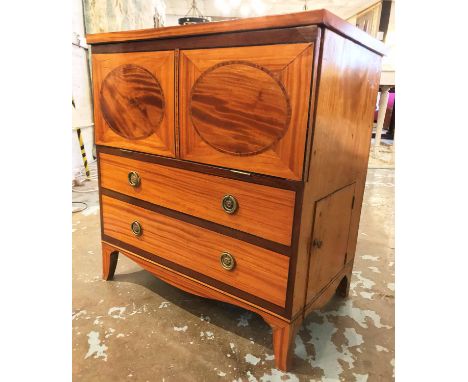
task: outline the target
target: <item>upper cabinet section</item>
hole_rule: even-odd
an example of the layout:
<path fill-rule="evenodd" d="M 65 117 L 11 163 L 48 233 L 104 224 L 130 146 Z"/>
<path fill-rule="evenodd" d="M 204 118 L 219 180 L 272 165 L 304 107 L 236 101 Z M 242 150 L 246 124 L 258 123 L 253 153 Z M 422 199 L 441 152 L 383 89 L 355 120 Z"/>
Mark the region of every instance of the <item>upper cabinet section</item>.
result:
<path fill-rule="evenodd" d="M 97 54 L 92 55 L 95 122 L 95 138 L 97 144 L 111 146 L 173 157 L 175 156 L 174 107 L 174 51 L 162 51 L 160 52 Z"/>
<path fill-rule="evenodd" d="M 182 159 L 286 178 L 291 179 L 301 179 L 302 175 L 310 99 L 313 47 L 312 43 L 298 43 L 258 46 L 212 49 L 184 50 L 180 51 L 179 70 L 179 101 L 180 155 Z"/>

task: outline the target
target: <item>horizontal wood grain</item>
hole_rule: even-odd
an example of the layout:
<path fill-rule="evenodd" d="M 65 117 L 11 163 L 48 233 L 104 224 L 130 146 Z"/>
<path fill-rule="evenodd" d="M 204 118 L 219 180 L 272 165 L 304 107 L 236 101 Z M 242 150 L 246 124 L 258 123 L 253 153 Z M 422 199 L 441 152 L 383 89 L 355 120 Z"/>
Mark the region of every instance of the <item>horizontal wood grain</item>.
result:
<path fill-rule="evenodd" d="M 107 154 L 100 154 L 101 187 L 121 193 L 220 224 L 289 246 L 291 241 L 295 201 L 295 192 L 194 172 L 135 160 Z M 223 209 L 221 203 L 224 195 L 232 195 L 237 199 L 239 206 L 238 211 L 233 214 L 227 214 Z M 127 179 L 129 171 L 136 171 L 141 179 L 141 184 L 137 187 L 130 186 Z M 275 219 L 270 218 L 273 212 Z"/>
<path fill-rule="evenodd" d="M 97 44 L 117 42 L 134 41 L 189 36 L 204 35 L 237 31 L 260 30 L 264 29 L 281 28 L 310 25 L 323 25 L 349 38 L 381 55 L 385 54 L 386 50 L 384 44 L 361 30 L 330 12 L 324 9 L 310 11 L 293 13 L 281 15 L 274 15 L 218 22 L 204 23 L 192 25 L 145 29 L 130 31 L 90 34 L 86 35 L 87 44 Z"/>
<path fill-rule="evenodd" d="M 189 276 L 163 265 L 153 260 L 146 258 L 135 252 L 113 243 L 103 240 L 101 245 L 107 251 L 114 254 L 118 252 L 129 258 L 162 280 L 174 286 L 187 292 L 201 297 L 218 300 L 242 307 L 242 308 L 250 310 L 260 315 L 270 326 L 275 325 L 281 327 L 290 323 L 289 319 L 282 316 L 282 315 L 239 297 Z"/>
<path fill-rule="evenodd" d="M 314 25 L 276 29 L 262 30 L 205 35 L 201 36 L 192 36 L 176 38 L 166 38 L 154 40 L 145 40 L 93 45 L 92 50 L 93 54 L 100 53 L 118 53 L 133 52 L 154 51 L 174 49 L 196 49 L 207 48 L 234 47 L 254 45 L 258 45 L 313 42 L 321 29 Z"/>
<path fill-rule="evenodd" d="M 283 308 L 286 303 L 286 294 L 289 264 L 289 258 L 261 248 L 207 230 L 130 204 L 102 195 L 103 223 L 104 234 L 134 246 L 205 275 L 269 301 Z M 236 264 L 235 268 L 229 272 L 220 266 L 219 256 L 223 251 L 227 251 L 235 258 Z M 142 236 L 136 236 L 131 231 L 130 226 L 133 221 L 138 221 L 142 227 Z"/>
<path fill-rule="evenodd" d="M 142 208 L 173 218 L 177 219 L 190 224 L 198 226 L 223 235 L 232 237 L 239 240 L 255 245 L 286 256 L 291 257 L 295 252 L 294 248 L 253 235 L 249 233 L 233 229 L 229 227 L 222 225 L 190 215 L 179 212 L 175 210 L 169 209 L 155 204 L 104 188 L 101 188 L 101 195 L 105 195 Z"/>
<path fill-rule="evenodd" d="M 232 169 L 215 166 L 183 160 L 176 158 L 171 158 L 134 151 L 100 145 L 96 145 L 96 150 L 98 157 L 102 153 L 106 153 L 149 163 L 154 163 L 195 172 L 218 176 L 220 177 L 240 180 L 245 182 L 258 184 L 288 190 L 297 191 L 301 189 L 303 184 L 302 181 L 291 180 L 275 177 L 267 176 L 250 172 L 238 171 Z"/>

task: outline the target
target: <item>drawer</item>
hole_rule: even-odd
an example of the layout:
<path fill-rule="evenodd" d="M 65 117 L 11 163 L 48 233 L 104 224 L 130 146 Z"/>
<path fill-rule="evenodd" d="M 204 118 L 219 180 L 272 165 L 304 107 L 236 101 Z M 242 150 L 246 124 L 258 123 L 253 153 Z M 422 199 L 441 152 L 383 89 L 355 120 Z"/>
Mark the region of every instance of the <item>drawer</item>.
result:
<path fill-rule="evenodd" d="M 102 203 L 103 231 L 105 235 L 109 236 L 199 273 L 282 307 L 285 307 L 289 264 L 288 257 L 206 229 L 102 195 Z M 234 269 L 228 270 L 223 268 L 220 261 L 222 253 L 226 265 L 229 265 L 230 255 L 234 260 Z M 132 222 L 138 222 L 141 228 L 139 237 L 132 230 Z"/>
<path fill-rule="evenodd" d="M 289 246 L 291 241 L 295 199 L 295 192 L 201 173 L 150 163 L 108 154 L 100 153 L 100 165 L 101 187 L 134 197 L 171 209 L 207 220 Z M 237 204 L 237 209 L 232 213 L 226 212 L 223 208 L 223 198 L 230 194 L 235 200 L 226 200 L 225 207 L 231 204 Z M 138 186 L 130 186 L 128 176 L 132 171 L 137 173 L 140 180 Z"/>
<path fill-rule="evenodd" d="M 181 50 L 179 64 L 179 99 L 180 155 L 182 159 L 296 180 L 302 179 L 310 97 L 313 51 L 313 43 L 298 43 L 259 46 Z"/>

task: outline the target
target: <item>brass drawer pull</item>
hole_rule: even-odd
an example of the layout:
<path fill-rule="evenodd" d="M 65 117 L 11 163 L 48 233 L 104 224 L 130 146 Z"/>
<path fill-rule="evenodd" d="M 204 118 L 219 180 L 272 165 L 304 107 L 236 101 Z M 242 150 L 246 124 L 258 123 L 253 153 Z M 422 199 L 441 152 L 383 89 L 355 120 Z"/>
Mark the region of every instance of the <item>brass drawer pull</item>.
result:
<path fill-rule="evenodd" d="M 239 205 L 238 204 L 237 200 L 234 196 L 230 195 L 225 195 L 222 200 L 222 207 L 225 212 L 229 214 L 234 214 L 237 210 Z"/>
<path fill-rule="evenodd" d="M 233 270 L 236 264 L 234 257 L 229 253 L 227 252 L 222 252 L 220 256 L 220 262 L 222 267 L 227 270 Z"/>
<path fill-rule="evenodd" d="M 142 234 L 142 227 L 140 223 L 137 221 L 135 221 L 131 223 L 131 227 L 132 233 L 136 236 L 141 236 Z"/>
<path fill-rule="evenodd" d="M 133 187 L 137 187 L 140 185 L 141 181 L 141 179 L 139 175 L 136 171 L 132 171 L 128 173 L 128 180 L 129 184 Z"/>

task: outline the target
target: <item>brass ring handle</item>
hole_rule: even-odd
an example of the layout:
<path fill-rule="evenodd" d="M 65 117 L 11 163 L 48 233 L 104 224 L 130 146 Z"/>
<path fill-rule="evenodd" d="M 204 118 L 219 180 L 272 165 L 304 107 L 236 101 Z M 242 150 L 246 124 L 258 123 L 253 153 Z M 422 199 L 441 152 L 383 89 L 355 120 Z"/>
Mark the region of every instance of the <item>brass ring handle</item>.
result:
<path fill-rule="evenodd" d="M 239 206 L 237 200 L 234 196 L 230 195 L 225 195 L 222 200 L 222 207 L 225 212 L 229 214 L 234 214 L 237 210 Z"/>
<path fill-rule="evenodd" d="M 221 266 L 225 269 L 229 271 L 233 270 L 236 264 L 234 257 L 229 253 L 227 252 L 222 252 L 220 256 L 220 260 Z"/>
<path fill-rule="evenodd" d="M 131 229 L 132 233 L 136 236 L 141 236 L 143 230 L 141 224 L 137 221 L 133 221 L 131 224 Z"/>
<path fill-rule="evenodd" d="M 136 171 L 132 171 L 128 173 L 128 180 L 129 184 L 133 187 L 137 187 L 140 185 L 141 181 L 141 179 L 139 175 Z"/>

